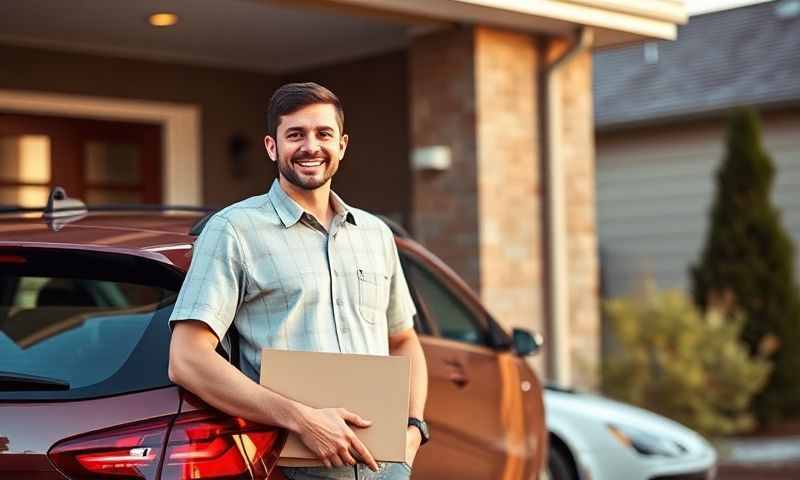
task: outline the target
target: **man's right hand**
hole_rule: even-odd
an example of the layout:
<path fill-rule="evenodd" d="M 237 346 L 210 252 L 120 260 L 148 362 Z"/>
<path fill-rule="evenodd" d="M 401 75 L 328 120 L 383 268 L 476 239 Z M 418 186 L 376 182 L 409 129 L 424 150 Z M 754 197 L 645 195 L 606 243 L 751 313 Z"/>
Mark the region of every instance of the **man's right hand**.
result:
<path fill-rule="evenodd" d="M 358 460 L 365 464 L 374 471 L 378 471 L 378 466 L 370 452 L 356 435 L 348 424 L 362 428 L 370 427 L 371 422 L 343 408 L 331 408 L 315 409 L 310 407 L 303 411 L 299 424 L 298 433 L 301 440 L 328 468 L 357 464 L 353 454 L 358 455 Z"/>

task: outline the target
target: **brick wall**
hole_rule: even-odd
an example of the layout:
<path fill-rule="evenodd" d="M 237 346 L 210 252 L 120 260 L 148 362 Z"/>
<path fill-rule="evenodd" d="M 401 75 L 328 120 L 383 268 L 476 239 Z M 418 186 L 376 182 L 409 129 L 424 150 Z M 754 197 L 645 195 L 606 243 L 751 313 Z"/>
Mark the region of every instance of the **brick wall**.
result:
<path fill-rule="evenodd" d="M 504 325 L 542 330 L 541 226 L 541 202 L 537 121 L 537 40 L 527 35 L 480 27 L 455 29 L 415 38 L 410 53 L 412 148 L 439 145 L 451 147 L 453 163 L 445 172 L 413 172 L 413 225 L 416 236 L 457 271 L 477 291 L 495 317 Z"/>
<path fill-rule="evenodd" d="M 507 327 L 518 326 L 542 331 L 542 290 L 541 205 L 537 92 L 538 53 L 536 39 L 528 35 L 478 27 L 475 34 L 478 174 L 480 233 L 480 262 L 481 296 L 492 311 Z"/>
<path fill-rule="evenodd" d="M 446 172 L 412 172 L 412 231 L 418 239 L 458 272 L 473 289 L 480 291 L 480 265 L 477 170 L 474 33 L 470 28 L 445 31 L 413 39 L 409 56 L 411 143 L 412 148 L 439 145 L 450 146 L 452 153 L 452 167 Z"/>
<path fill-rule="evenodd" d="M 572 362 L 574 384 L 586 387 L 594 387 L 598 380 L 600 355 L 599 270 L 597 243 L 596 214 L 594 133 L 591 86 L 592 74 L 591 54 L 586 52 L 576 57 L 558 73 L 561 86 L 563 117 L 561 150 L 565 167 L 565 197 L 567 212 L 569 306 L 570 334 L 568 339 Z"/>

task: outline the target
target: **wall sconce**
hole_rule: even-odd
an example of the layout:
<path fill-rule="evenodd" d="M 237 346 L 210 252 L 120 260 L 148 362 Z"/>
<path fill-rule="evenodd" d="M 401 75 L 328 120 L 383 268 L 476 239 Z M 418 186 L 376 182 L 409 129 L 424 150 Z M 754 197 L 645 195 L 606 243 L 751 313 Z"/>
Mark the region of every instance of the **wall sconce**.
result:
<path fill-rule="evenodd" d="M 411 167 L 413 171 L 446 171 L 451 167 L 452 161 L 452 155 L 450 147 L 441 145 L 422 147 L 413 149 L 411 156 Z"/>
<path fill-rule="evenodd" d="M 251 147 L 251 143 L 247 137 L 241 132 L 237 132 L 228 140 L 228 153 L 232 176 L 235 178 L 244 178 L 247 174 L 247 155 L 249 152 Z"/>

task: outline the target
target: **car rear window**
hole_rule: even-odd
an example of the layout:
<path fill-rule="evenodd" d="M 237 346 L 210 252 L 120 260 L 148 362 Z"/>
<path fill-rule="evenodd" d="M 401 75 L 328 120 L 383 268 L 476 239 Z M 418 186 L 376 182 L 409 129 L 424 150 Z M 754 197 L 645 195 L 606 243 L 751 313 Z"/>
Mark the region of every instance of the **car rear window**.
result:
<path fill-rule="evenodd" d="M 43 251 L 37 250 L 0 251 L 0 399 L 69 399 L 105 396 L 169 385 L 167 370 L 169 332 L 167 321 L 180 286 L 182 274 L 158 262 L 134 256 L 70 250 Z"/>

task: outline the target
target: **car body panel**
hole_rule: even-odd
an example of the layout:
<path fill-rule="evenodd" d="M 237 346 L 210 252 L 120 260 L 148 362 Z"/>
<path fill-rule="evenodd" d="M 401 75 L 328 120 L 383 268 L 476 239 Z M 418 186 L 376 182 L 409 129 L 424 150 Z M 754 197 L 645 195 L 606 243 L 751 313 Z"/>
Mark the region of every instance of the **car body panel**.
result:
<path fill-rule="evenodd" d="M 433 441 L 420 450 L 414 474 L 415 479 L 459 478 L 464 479 L 498 478 L 526 480 L 537 477 L 545 461 L 546 438 L 541 387 L 536 376 L 527 363 L 510 349 L 510 336 L 497 327 L 474 292 L 445 264 L 411 239 L 396 237 L 398 249 L 417 258 L 436 273 L 469 307 L 477 312 L 498 343 L 495 348 L 472 346 L 431 335 L 420 335 L 429 366 L 430 384 L 426 417 L 432 428 Z M 203 213 L 91 213 L 53 224 L 33 215 L 0 215 L 0 255 L 10 247 L 74 249 L 140 256 L 169 266 L 177 272 L 188 270 L 195 237 L 188 234 L 191 227 L 202 218 Z M 17 404 L 0 403 L 0 418 L 13 418 L 16 429 L 9 439 L 9 451 L 3 455 L 19 455 L 21 445 L 29 445 L 33 454 L 42 456 L 57 440 L 79 433 L 161 415 L 210 408 L 187 391 L 172 387 L 163 389 L 109 398 L 71 402 L 49 402 Z M 36 440 L 22 435 L 26 422 L 36 434 L 46 426 L 19 412 L 46 412 L 45 417 L 65 424 Z M 129 398 L 138 399 L 138 407 L 128 406 Z M 454 374 L 466 378 L 466 384 L 454 380 Z M 0 474 L 8 463 L 0 456 Z M 270 478 L 277 478 L 277 468 Z"/>
<path fill-rule="evenodd" d="M 93 431 L 149 419 L 177 414 L 180 404 L 180 395 L 178 387 L 170 386 L 164 388 L 112 397 L 83 400 L 48 402 L 0 402 L 0 419 L 4 419 L 0 427 L 0 438 L 4 439 L 4 450 L 0 448 L 0 478 L 64 478 L 49 461 L 46 454 L 55 443 L 66 438 Z"/>
<path fill-rule="evenodd" d="M 717 459 L 716 453 L 712 446 L 698 434 L 678 423 L 656 414 L 636 407 L 595 395 L 546 389 L 544 394 L 546 409 L 546 421 L 548 430 L 566 444 L 584 478 L 595 480 L 615 480 L 619 478 L 634 480 L 646 480 L 656 476 L 674 475 L 714 471 Z M 634 449 L 623 446 L 609 433 L 608 424 L 632 427 L 677 442 L 685 448 L 684 454 L 674 457 L 638 454 Z"/>

